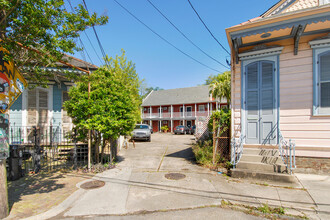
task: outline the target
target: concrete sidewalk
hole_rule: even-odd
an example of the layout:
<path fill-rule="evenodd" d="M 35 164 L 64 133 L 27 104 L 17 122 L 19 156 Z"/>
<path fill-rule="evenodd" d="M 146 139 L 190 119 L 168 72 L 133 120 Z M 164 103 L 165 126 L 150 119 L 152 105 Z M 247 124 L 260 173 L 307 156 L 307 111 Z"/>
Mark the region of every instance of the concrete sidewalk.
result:
<path fill-rule="evenodd" d="M 109 170 L 95 176 L 94 179 L 104 181 L 106 185 L 101 188 L 90 190 L 79 189 L 63 203 L 51 210 L 38 216 L 33 217 L 30 219 L 45 219 L 53 217 L 58 218 L 93 217 L 120 215 L 134 215 L 145 212 L 160 212 L 172 210 L 191 209 L 206 207 L 220 206 L 223 201 L 229 201 L 234 204 L 258 207 L 266 204 L 273 206 L 286 208 L 286 213 L 298 216 L 307 216 L 313 219 L 330 219 L 330 183 L 329 176 L 324 176 L 300 174 L 295 174 L 301 184 L 294 187 L 290 186 L 282 186 L 274 187 L 264 183 L 254 183 L 244 180 L 237 180 L 198 166 L 187 159 L 191 156 L 189 144 L 191 140 L 184 136 L 179 137 L 167 135 L 157 137 L 165 140 L 157 142 L 153 136 L 153 143 L 137 143 L 136 149 L 123 150 L 120 154 L 123 161 L 119 163 L 115 169 Z M 178 180 L 166 179 L 165 174 L 172 172 L 184 174 L 185 178 Z"/>

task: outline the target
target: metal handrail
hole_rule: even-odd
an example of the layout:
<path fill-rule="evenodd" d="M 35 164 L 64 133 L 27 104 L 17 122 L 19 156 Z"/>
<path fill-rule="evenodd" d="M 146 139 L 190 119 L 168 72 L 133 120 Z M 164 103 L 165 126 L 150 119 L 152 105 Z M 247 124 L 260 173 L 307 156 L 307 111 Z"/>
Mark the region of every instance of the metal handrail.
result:
<path fill-rule="evenodd" d="M 236 166 L 239 162 L 242 156 L 243 152 L 243 141 L 245 136 L 244 136 L 241 134 L 239 138 L 232 138 L 231 143 L 231 163 L 233 166 L 233 168 L 236 168 Z"/>
<path fill-rule="evenodd" d="M 290 174 L 292 174 L 292 170 L 296 168 L 295 153 L 295 142 L 290 139 L 289 138 L 289 143 L 288 141 L 284 139 L 284 138 L 280 131 L 279 134 L 279 149 L 280 155 L 284 164 L 286 165 L 286 167 Z"/>

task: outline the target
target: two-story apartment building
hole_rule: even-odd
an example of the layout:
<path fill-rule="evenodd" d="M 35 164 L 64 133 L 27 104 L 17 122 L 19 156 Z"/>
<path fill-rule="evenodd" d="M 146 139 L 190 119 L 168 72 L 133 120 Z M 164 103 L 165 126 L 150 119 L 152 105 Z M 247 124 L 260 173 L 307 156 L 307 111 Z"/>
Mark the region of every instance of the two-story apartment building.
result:
<path fill-rule="evenodd" d="M 202 86 L 174 89 L 153 91 L 143 100 L 142 107 L 142 119 L 144 124 L 150 124 L 155 132 L 161 131 L 161 127 L 167 125 L 171 133 L 175 127 L 179 125 L 185 125 L 189 127 L 195 125 L 197 120 L 205 120 L 213 111 L 227 106 L 226 101 L 218 102 L 220 101 L 214 99 L 209 92 L 209 88 L 206 84 Z"/>

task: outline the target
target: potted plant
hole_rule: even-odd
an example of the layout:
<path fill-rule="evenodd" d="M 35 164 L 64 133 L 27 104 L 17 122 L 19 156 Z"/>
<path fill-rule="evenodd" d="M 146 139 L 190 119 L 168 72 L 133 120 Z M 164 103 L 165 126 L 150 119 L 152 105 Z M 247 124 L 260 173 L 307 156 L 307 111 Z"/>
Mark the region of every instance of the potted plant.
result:
<path fill-rule="evenodd" d="M 165 125 L 161 127 L 161 129 L 164 133 L 168 133 L 167 132 L 169 129 L 167 125 Z"/>

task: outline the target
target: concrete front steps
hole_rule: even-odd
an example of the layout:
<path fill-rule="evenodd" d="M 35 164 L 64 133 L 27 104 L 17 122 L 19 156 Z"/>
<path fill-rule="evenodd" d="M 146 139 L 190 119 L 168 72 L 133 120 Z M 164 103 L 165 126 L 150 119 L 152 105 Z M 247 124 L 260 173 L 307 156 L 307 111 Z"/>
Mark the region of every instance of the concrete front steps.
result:
<path fill-rule="evenodd" d="M 256 179 L 260 180 L 280 182 L 289 183 L 296 183 L 296 178 L 292 175 L 288 174 L 287 169 L 280 156 L 278 151 L 277 146 L 267 145 L 243 145 L 243 154 L 240 161 L 237 165 L 236 168 L 231 170 L 231 176 L 235 178 L 241 178 Z"/>

